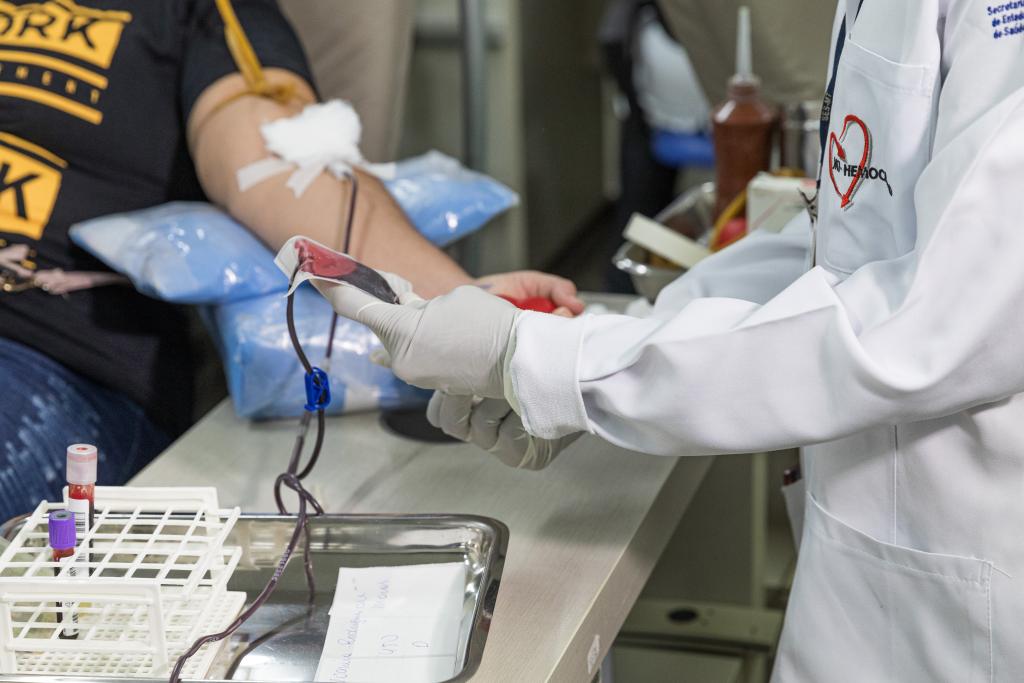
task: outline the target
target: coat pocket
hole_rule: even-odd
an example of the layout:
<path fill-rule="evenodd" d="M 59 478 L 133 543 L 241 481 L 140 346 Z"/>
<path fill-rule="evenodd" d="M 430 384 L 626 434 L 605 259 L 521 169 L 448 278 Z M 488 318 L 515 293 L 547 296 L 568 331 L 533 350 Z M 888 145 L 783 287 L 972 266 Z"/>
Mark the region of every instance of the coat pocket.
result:
<path fill-rule="evenodd" d="M 819 199 L 821 238 L 819 261 L 835 272 L 847 274 L 872 261 L 894 259 L 913 249 L 916 236 L 916 215 L 914 205 L 914 190 L 917 180 L 930 157 L 937 77 L 935 68 L 893 62 L 869 51 L 850 39 L 846 43 L 838 71 L 829 131 L 824 152 Z"/>
<path fill-rule="evenodd" d="M 809 496 L 799 562 L 773 679 L 777 681 L 862 681 L 905 683 L 947 681 L 978 683 L 991 680 L 991 563 L 980 559 L 924 552 L 879 541 L 844 524 Z"/>

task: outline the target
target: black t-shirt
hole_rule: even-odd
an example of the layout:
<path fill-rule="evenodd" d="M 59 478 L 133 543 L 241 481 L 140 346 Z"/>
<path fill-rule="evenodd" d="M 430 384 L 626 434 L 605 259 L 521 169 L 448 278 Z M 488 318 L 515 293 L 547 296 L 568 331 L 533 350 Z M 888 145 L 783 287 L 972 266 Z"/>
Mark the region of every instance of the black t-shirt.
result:
<path fill-rule="evenodd" d="M 102 215 L 153 206 L 172 199 L 202 197 L 185 142 L 185 121 L 198 96 L 213 82 L 237 69 L 225 43 L 222 22 L 212 0 L 0 0 L 0 238 L 10 247 L 26 244 L 35 250 L 37 270 L 94 271 L 106 268 L 69 242 L 68 229 L 73 223 Z M 175 433 L 188 424 L 192 373 L 182 310 L 142 296 L 127 286 L 108 286 L 56 296 L 37 290 L 0 294 L 0 335 L 41 351 L 78 373 L 125 394 L 144 407 L 156 422 Z M 234 8 L 263 65 L 289 69 L 312 82 L 303 51 L 274 0 L 233 0 Z"/>

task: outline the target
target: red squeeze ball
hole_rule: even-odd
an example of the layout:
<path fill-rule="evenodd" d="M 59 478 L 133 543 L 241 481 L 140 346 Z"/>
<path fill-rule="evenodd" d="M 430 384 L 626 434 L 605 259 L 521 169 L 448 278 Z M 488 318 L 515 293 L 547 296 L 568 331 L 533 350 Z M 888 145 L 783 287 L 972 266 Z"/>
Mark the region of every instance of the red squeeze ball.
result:
<path fill-rule="evenodd" d="M 509 302 L 521 310 L 526 310 L 544 313 L 551 313 L 557 308 L 553 301 L 544 297 L 539 297 L 517 298 L 501 295 L 499 297 Z"/>

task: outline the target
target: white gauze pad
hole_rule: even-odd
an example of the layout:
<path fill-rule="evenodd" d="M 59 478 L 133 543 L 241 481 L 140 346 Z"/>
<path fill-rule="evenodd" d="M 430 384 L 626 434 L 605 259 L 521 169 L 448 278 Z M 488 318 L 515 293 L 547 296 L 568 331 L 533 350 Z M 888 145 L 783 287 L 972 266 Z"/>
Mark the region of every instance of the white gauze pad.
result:
<path fill-rule="evenodd" d="M 261 130 L 267 150 L 274 155 L 243 167 L 236 173 L 240 190 L 245 191 L 269 178 L 292 170 L 286 186 L 292 189 L 296 197 L 300 197 L 314 180 L 326 170 L 339 179 L 357 167 L 376 175 L 382 175 L 389 165 L 368 164 L 360 152 L 361 123 L 358 115 L 349 103 L 339 100 L 331 100 L 327 102 L 309 105 L 296 115 L 263 124 Z"/>

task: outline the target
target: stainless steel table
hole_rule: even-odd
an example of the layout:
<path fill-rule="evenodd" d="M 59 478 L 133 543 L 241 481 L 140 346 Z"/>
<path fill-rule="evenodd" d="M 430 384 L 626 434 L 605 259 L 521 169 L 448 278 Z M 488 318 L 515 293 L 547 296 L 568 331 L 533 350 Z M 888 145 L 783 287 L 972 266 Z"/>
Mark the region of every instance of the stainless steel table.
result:
<path fill-rule="evenodd" d="M 324 452 L 309 488 L 331 513 L 469 513 L 496 517 L 510 528 L 510 543 L 495 615 L 476 681 L 587 681 L 597 669 L 710 463 L 710 458 L 668 458 L 631 454 L 593 438 L 583 438 L 546 470 L 539 472 L 513 471 L 471 445 L 428 445 L 392 435 L 381 426 L 376 413 L 329 419 Z M 273 511 L 272 482 L 286 464 L 295 432 L 294 421 L 256 424 L 236 418 L 229 403 L 222 403 L 131 482 L 140 485 L 217 485 L 223 505 L 238 505 L 245 511 Z"/>
<path fill-rule="evenodd" d="M 492 625 L 476 681 L 588 681 L 595 673 L 710 464 L 711 458 L 669 458 L 632 454 L 592 437 L 579 440 L 547 469 L 536 473 L 510 469 L 470 444 L 424 444 L 393 435 L 382 428 L 378 414 L 372 413 L 329 419 L 323 456 L 307 485 L 330 513 L 466 513 L 494 517 L 509 526 L 510 542 Z M 295 421 L 254 424 L 236 417 L 229 402 L 223 402 L 133 480 L 138 485 L 217 485 L 222 503 L 253 512 L 274 511 L 272 480 L 286 467 L 296 430 Z M 618 309 L 621 302 L 607 297 L 587 297 Z"/>

